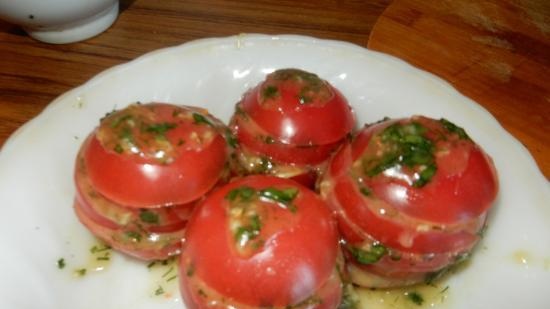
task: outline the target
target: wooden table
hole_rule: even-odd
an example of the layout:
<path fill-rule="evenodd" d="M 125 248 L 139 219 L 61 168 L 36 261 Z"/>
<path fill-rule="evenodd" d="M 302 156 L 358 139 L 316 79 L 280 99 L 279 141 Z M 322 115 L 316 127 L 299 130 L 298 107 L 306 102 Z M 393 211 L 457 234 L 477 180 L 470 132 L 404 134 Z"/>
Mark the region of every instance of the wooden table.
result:
<path fill-rule="evenodd" d="M 45 106 L 60 94 L 83 83 L 106 68 L 131 60 L 151 50 L 179 44 L 199 38 L 227 36 L 240 33 L 299 34 L 346 41 L 399 56 L 419 67 L 439 75 L 451 82 L 461 91 L 487 108 L 502 124 L 531 151 L 546 177 L 550 178 L 550 59 L 550 10 L 546 0 L 503 0 L 485 1 L 447 0 L 443 1 L 385 0 L 363 1 L 254 1 L 195 0 L 191 1 L 165 0 L 161 1 L 121 0 L 121 13 L 114 25 L 103 34 L 83 42 L 64 45 L 50 45 L 33 40 L 16 26 L 0 21 L 0 146 L 20 126 L 40 113 Z"/>

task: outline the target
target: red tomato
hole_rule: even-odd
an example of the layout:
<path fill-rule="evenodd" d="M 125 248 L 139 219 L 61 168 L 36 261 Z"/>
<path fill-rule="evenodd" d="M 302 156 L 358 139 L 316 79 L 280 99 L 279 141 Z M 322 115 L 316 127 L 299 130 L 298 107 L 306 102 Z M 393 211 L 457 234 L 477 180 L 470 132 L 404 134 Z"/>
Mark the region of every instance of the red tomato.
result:
<path fill-rule="evenodd" d="M 479 239 L 479 232 L 484 226 L 487 212 L 495 199 L 498 189 L 498 181 L 492 161 L 467 135 L 464 130 L 444 119 L 437 120 L 416 116 L 411 118 L 383 122 L 365 128 L 359 132 L 352 142 L 341 148 L 331 161 L 320 187 L 321 193 L 338 216 L 348 258 L 351 257 L 353 271 L 365 272 L 378 277 L 374 280 L 360 279 L 358 284 L 370 283 L 383 285 L 408 284 L 417 282 L 430 273 L 441 270 L 469 252 Z M 360 256 L 377 257 L 367 263 L 358 261 Z M 400 262 L 390 259 L 389 256 L 398 257 Z M 364 274 L 354 277 L 369 277 Z"/>
<path fill-rule="evenodd" d="M 287 179 L 258 175 L 238 179 L 211 193 L 196 209 L 189 222 L 180 260 L 182 296 L 188 308 L 219 308 L 233 306 L 240 308 L 255 308 L 262 307 L 285 308 L 289 306 L 309 305 L 308 308 L 337 308 L 342 294 L 342 283 L 337 269 L 339 253 L 337 227 L 326 205 L 316 194 L 295 182 Z"/>
<path fill-rule="evenodd" d="M 282 143 L 272 138 L 255 123 L 252 119 L 241 114 L 233 115 L 231 126 L 236 135 L 240 145 L 249 149 L 260 155 L 264 154 L 277 162 L 289 164 L 304 164 L 315 165 L 323 162 L 338 148 L 342 141 L 321 145 L 297 145 Z"/>
<path fill-rule="evenodd" d="M 297 145 L 322 145 L 337 142 L 351 132 L 355 125 L 355 119 L 350 107 L 341 93 L 327 82 L 321 79 L 317 75 L 297 69 L 280 69 L 268 75 L 266 80 L 250 91 L 245 94 L 239 107 L 275 139 L 285 143 Z"/>
<path fill-rule="evenodd" d="M 124 206 L 116 203 L 106 198 L 94 188 L 90 181 L 84 161 L 81 152 L 77 158 L 75 172 L 75 181 L 77 192 L 77 199 L 79 203 L 85 205 L 95 214 L 102 217 L 95 220 L 107 227 L 133 225 L 139 224 L 141 228 L 153 232 L 164 232 L 182 229 L 189 217 L 195 203 L 194 201 L 188 204 L 163 207 L 142 209 Z"/>
<path fill-rule="evenodd" d="M 165 259 L 180 252 L 181 242 L 187 222 L 194 207 L 194 202 L 188 204 L 155 208 L 144 208 L 140 209 L 122 206 L 106 198 L 93 187 L 89 178 L 82 151 L 77 158 L 75 171 L 76 197 L 74 208 L 80 221 L 95 235 L 114 248 L 129 255 L 146 260 L 158 260 Z"/>
<path fill-rule="evenodd" d="M 77 157 L 74 176 L 77 190 L 75 210 L 80 220 L 92 233 L 120 251 L 141 259 L 163 259 L 179 253 L 186 224 L 197 200 L 228 176 L 228 163 L 231 149 L 225 139 L 228 129 L 219 121 L 198 108 L 184 107 L 161 103 L 133 104 L 122 110 L 111 113 L 101 120 L 101 124 L 84 142 Z"/>
<path fill-rule="evenodd" d="M 229 148 L 224 137 L 224 127 L 218 120 L 198 109 L 159 103 L 132 105 L 125 109 L 112 113 L 102 120 L 100 126 L 84 144 L 83 156 L 90 180 L 97 191 L 116 203 L 130 207 L 143 208 L 154 208 L 159 206 L 185 204 L 201 197 L 213 187 L 225 174 L 229 155 Z"/>
<path fill-rule="evenodd" d="M 303 184 L 308 186 L 316 182 L 316 176 L 331 155 L 345 140 L 355 126 L 355 118 L 351 108 L 342 94 L 328 83 L 314 74 L 296 69 L 280 69 L 268 75 L 264 81 L 244 95 L 243 99 L 238 103 L 230 124 L 231 129 L 240 144 L 237 150 L 240 168 L 246 174 L 264 173 L 298 180 L 307 179 Z M 309 175 L 314 175 L 312 182 Z M 270 168 L 262 170 L 266 166 Z"/>
<path fill-rule="evenodd" d="M 181 246 L 181 240 L 184 235 L 185 220 L 181 222 L 181 228 L 177 229 L 171 228 L 172 231 L 160 232 L 148 232 L 141 230 L 135 225 L 119 226 L 98 214 L 94 212 L 90 205 L 83 203 L 78 198 L 74 205 L 75 212 L 81 223 L 85 225 L 93 234 L 113 248 L 119 251 L 139 259 L 146 260 L 163 260 L 171 256 L 179 254 Z"/>

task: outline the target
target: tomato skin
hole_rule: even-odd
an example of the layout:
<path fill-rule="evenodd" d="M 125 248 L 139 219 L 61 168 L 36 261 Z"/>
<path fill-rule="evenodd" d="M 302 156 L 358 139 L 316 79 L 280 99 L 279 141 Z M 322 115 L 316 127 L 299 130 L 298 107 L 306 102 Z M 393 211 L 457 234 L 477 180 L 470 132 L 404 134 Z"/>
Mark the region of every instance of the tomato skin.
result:
<path fill-rule="evenodd" d="M 305 164 L 314 165 L 319 164 L 327 160 L 332 153 L 337 149 L 342 142 L 342 138 L 336 142 L 319 145 L 298 145 L 282 143 L 276 140 L 269 142 L 265 140 L 270 136 L 257 125 L 250 117 L 240 114 L 236 114 L 231 118 L 230 126 L 235 134 L 241 146 L 244 146 L 260 155 L 263 154 L 276 162 L 284 164 Z"/>
<path fill-rule="evenodd" d="M 194 207 L 194 203 L 150 209 L 141 209 L 125 207 L 107 199 L 95 190 L 88 179 L 87 170 L 81 153 L 78 155 L 75 171 L 76 194 L 74 209 L 80 221 L 96 236 L 117 250 L 139 259 L 146 260 L 163 260 L 180 252 L 181 242 L 187 222 Z"/>
<path fill-rule="evenodd" d="M 445 224 L 472 219 L 487 211 L 495 199 L 498 189 L 498 181 L 495 168 L 490 158 L 479 146 L 469 139 L 458 139 L 441 127 L 439 121 L 419 116 L 406 119 L 391 120 L 376 124 L 364 129 L 358 133 L 352 146 L 352 162 L 360 161 L 360 156 L 369 151 L 374 152 L 371 141 L 375 133 L 379 133 L 393 124 L 408 123 L 415 122 L 425 126 L 428 130 L 429 138 L 435 145 L 435 160 L 438 170 L 431 181 L 421 188 L 417 188 L 399 178 L 406 178 L 406 173 L 393 177 L 387 177 L 381 174 L 366 180 L 375 192 L 375 196 L 399 208 L 400 212 L 419 219 Z M 400 197 L 396 197 L 395 191 L 400 191 Z M 449 137 L 448 139 L 439 138 L 441 135 Z"/>
<path fill-rule="evenodd" d="M 296 69 L 280 69 L 268 75 L 265 80 L 246 93 L 237 105 L 229 126 L 240 144 L 237 148 L 238 158 L 235 173 L 242 175 L 263 173 L 297 180 L 312 189 L 317 181 L 317 176 L 335 150 L 347 139 L 355 125 L 355 115 L 342 94 L 334 87 L 314 74 Z M 258 165 L 262 168 L 265 164 L 269 169 L 258 169 Z M 254 162 L 269 162 L 262 165 Z"/>
<path fill-rule="evenodd" d="M 222 133 L 216 126 L 223 127 L 211 116 L 202 114 L 198 111 L 190 108 L 158 103 L 151 103 L 135 107 L 132 116 L 138 118 L 142 109 L 154 109 L 154 114 L 150 128 L 168 123 L 176 126 L 167 130 L 165 139 L 171 144 L 170 149 L 174 149 L 175 154 L 166 162 L 147 158 L 141 153 L 119 153 L 110 148 L 106 148 L 100 139 L 100 133 L 102 129 L 109 130 L 109 122 L 103 123 L 92 135 L 83 146 L 84 159 L 89 171 L 89 176 L 95 188 L 102 194 L 114 202 L 130 207 L 143 208 L 155 208 L 161 206 L 183 204 L 190 202 L 202 196 L 208 191 L 228 172 L 225 170 L 229 154 L 229 148 Z M 198 114 L 215 125 L 211 126 L 204 123 L 194 123 L 190 115 Z M 192 139 L 205 139 L 204 136 L 210 136 L 209 140 L 196 142 Z M 155 139 L 152 133 L 144 138 Z M 110 122 L 111 126 L 117 119 Z M 200 162 L 210 162 L 204 165 Z"/>
<path fill-rule="evenodd" d="M 160 232 L 156 233 L 149 233 L 150 237 L 143 237 L 138 241 L 134 239 L 130 239 L 127 235 L 128 230 L 124 227 L 120 227 L 112 224 L 105 224 L 105 219 L 98 221 L 99 216 L 90 212 L 90 208 L 86 208 L 85 204 L 81 203 L 77 199 L 74 204 L 74 209 L 77 216 L 81 223 L 89 229 L 97 237 L 113 248 L 137 259 L 150 261 L 157 260 L 163 260 L 175 255 L 179 254 L 181 246 L 181 240 L 184 236 L 184 232 L 185 222 L 183 222 L 183 227 L 164 233 Z"/>
<path fill-rule="evenodd" d="M 99 193 L 94 187 L 89 179 L 86 166 L 81 153 L 77 156 L 75 172 L 76 198 L 80 204 L 86 204 L 93 216 L 101 217 L 94 220 L 110 228 L 137 223 L 144 229 L 153 232 L 169 232 L 178 229 L 182 229 L 185 223 L 189 218 L 195 202 L 179 205 L 146 209 L 141 209 L 120 205 L 108 199 Z M 149 223 L 140 218 L 144 216 L 146 221 L 149 214 Z"/>
<path fill-rule="evenodd" d="M 343 95 L 335 88 L 315 75 L 301 70 L 293 69 L 280 69 L 268 75 L 265 81 L 245 94 L 241 106 L 244 111 L 269 134 L 284 143 L 299 145 L 322 145 L 336 142 L 351 132 L 355 125 L 355 118 L 351 109 Z M 304 90 L 314 88 L 318 91 L 310 94 L 311 102 L 304 102 L 300 100 Z M 269 98 L 265 98 L 265 91 L 268 87 L 275 88 L 277 93 Z M 318 85 L 311 87 L 308 80 L 313 80 Z"/>
<path fill-rule="evenodd" d="M 117 250 L 134 257 L 147 260 L 165 259 L 180 252 L 181 243 L 188 220 L 197 201 L 207 192 L 226 180 L 231 149 L 226 141 L 228 129 L 220 121 L 198 108 L 159 103 L 132 104 L 126 108 L 107 115 L 83 143 L 77 156 L 74 175 L 76 194 L 74 209 L 80 221 L 95 235 Z"/>
<path fill-rule="evenodd" d="M 410 118 L 386 121 L 363 128 L 351 141 L 345 144 L 332 158 L 320 184 L 321 194 L 336 214 L 343 241 L 349 270 L 354 283 L 372 287 L 386 287 L 418 283 L 431 274 L 442 270 L 468 255 L 480 238 L 479 232 L 485 227 L 487 214 L 498 192 L 498 181 L 492 161 L 482 149 L 470 139 L 462 129 L 443 119 L 439 121 L 421 116 L 415 116 Z M 366 252 L 377 246 L 382 255 L 373 260 L 360 262 L 352 253 L 356 247 Z M 433 173 L 419 174 L 429 168 Z"/>
<path fill-rule="evenodd" d="M 322 286 L 331 278 L 338 281 L 329 284 L 338 288 L 326 292 L 332 299 L 341 297 L 340 279 L 334 279 L 338 254 L 338 238 L 336 226 L 327 207 L 313 192 L 291 180 L 269 176 L 259 175 L 237 179 L 212 193 L 197 207 L 189 222 L 180 260 L 182 295 L 187 305 L 193 308 L 206 308 L 205 302 L 196 301 L 205 297 L 210 301 L 220 301 L 211 294 L 219 295 L 233 304 L 242 304 L 243 308 L 267 306 L 280 307 L 297 304 L 313 296 L 317 296 Z M 292 202 L 295 207 L 295 213 L 271 201 L 255 200 L 244 207 L 257 207 L 261 222 L 258 246 L 251 247 L 251 251 L 241 252 L 230 229 L 232 204 L 227 200 L 230 192 L 243 187 L 248 187 L 258 191 L 269 188 L 298 190 L 298 194 Z M 198 295 L 200 290 L 208 296 Z"/>

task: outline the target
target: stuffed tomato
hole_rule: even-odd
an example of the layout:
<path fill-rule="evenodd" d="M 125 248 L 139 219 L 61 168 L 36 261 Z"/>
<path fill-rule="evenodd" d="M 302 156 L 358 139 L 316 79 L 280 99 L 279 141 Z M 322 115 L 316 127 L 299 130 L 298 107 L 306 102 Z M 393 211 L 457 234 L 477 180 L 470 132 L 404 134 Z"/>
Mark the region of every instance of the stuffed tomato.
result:
<path fill-rule="evenodd" d="M 238 141 L 239 145 L 236 152 L 239 174 L 269 174 L 286 178 L 292 178 L 311 187 L 316 180 L 320 167 L 346 138 L 355 127 L 355 118 L 351 108 L 342 94 L 326 81 L 311 73 L 296 69 L 279 69 L 268 75 L 264 81 L 246 93 L 238 104 L 230 123 L 231 128 Z"/>
<path fill-rule="evenodd" d="M 228 163 L 231 150 L 225 138 L 226 126 L 202 109 L 159 103 L 143 104 L 133 104 L 121 110 L 110 113 L 100 121 L 100 125 L 89 135 L 81 147 L 76 160 L 75 175 L 76 190 L 75 209 L 78 218 L 91 232 L 114 248 L 137 258 L 148 260 L 163 259 L 179 253 L 184 230 L 192 210 L 197 201 L 216 185 L 228 177 Z"/>
<path fill-rule="evenodd" d="M 324 175 L 320 185 L 321 194 L 336 214 L 340 230 L 349 273 L 353 282 L 361 286 L 374 287 L 388 287 L 408 285 L 430 280 L 449 266 L 467 257 L 480 238 L 480 232 L 484 227 L 488 211 L 496 197 L 498 189 L 497 175 L 491 159 L 477 144 L 472 141 L 463 129 L 444 119 L 438 120 L 420 116 L 384 121 L 364 128 L 334 155 Z"/>
<path fill-rule="evenodd" d="M 342 299 L 342 282 L 340 276 L 342 258 L 339 249 L 337 227 L 326 204 L 312 191 L 292 180 L 264 175 L 255 175 L 237 179 L 210 194 L 197 208 L 189 222 L 180 258 L 180 287 L 185 304 L 189 309 L 210 308 L 336 308 Z"/>

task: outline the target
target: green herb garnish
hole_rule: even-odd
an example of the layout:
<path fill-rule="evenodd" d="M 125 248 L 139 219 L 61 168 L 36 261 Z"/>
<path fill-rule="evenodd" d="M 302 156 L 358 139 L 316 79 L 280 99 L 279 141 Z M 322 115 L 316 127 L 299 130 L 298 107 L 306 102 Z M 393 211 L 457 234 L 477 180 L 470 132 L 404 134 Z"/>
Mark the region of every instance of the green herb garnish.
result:
<path fill-rule="evenodd" d="M 164 294 L 165 292 L 162 286 L 159 285 L 157 289 L 155 291 L 155 295 L 158 296 Z"/>
<path fill-rule="evenodd" d="M 169 282 L 177 278 L 177 275 L 173 275 L 173 276 L 166 279 L 166 282 Z"/>
<path fill-rule="evenodd" d="M 264 198 L 275 201 L 281 203 L 285 205 L 289 205 L 297 197 L 299 190 L 293 187 L 280 190 L 272 187 L 260 190 L 259 195 Z"/>
<path fill-rule="evenodd" d="M 90 252 L 93 254 L 100 252 L 102 252 L 107 251 L 111 249 L 111 247 L 107 245 L 103 245 L 97 246 L 99 245 L 94 245 L 91 249 L 90 247 Z"/>
<path fill-rule="evenodd" d="M 239 199 L 244 202 L 250 201 L 254 198 L 256 194 L 256 190 L 253 188 L 247 186 L 244 186 L 233 189 L 226 194 L 225 198 L 230 201 L 235 201 Z"/>
<path fill-rule="evenodd" d="M 272 99 L 278 96 L 278 89 L 276 86 L 270 85 L 269 85 L 262 90 L 262 96 L 264 100 Z"/>
<path fill-rule="evenodd" d="M 128 231 L 124 233 L 124 235 L 134 242 L 140 242 L 142 237 L 142 235 L 138 232 L 132 231 Z"/>
<path fill-rule="evenodd" d="M 366 250 L 354 247 L 350 247 L 349 249 L 356 261 L 362 264 L 368 265 L 369 264 L 373 264 L 379 261 L 382 257 L 388 253 L 386 247 L 380 244 L 375 244 L 370 247 L 370 250 Z"/>
<path fill-rule="evenodd" d="M 410 292 L 406 293 L 408 299 L 414 303 L 415 304 L 419 306 L 423 304 L 424 300 L 422 296 L 422 295 L 415 291 Z"/>
<path fill-rule="evenodd" d="M 87 269 L 86 268 L 83 268 L 75 270 L 74 274 L 78 276 L 82 276 L 86 275 L 87 271 Z"/>
<path fill-rule="evenodd" d="M 116 144 L 114 148 L 114 150 L 115 152 L 120 154 L 123 153 L 124 149 L 123 148 L 120 144 Z"/>
<path fill-rule="evenodd" d="M 360 186 L 360 190 L 359 188 L 360 193 L 364 195 L 365 196 L 369 196 L 373 193 L 372 192 L 368 187 L 364 186 Z"/>
<path fill-rule="evenodd" d="M 163 123 L 159 123 L 148 125 L 145 129 L 146 132 L 152 133 L 158 136 L 165 136 L 166 132 L 174 128 L 178 125 L 174 123 L 165 122 Z"/>
<path fill-rule="evenodd" d="M 122 116 L 121 116 L 117 118 L 113 121 L 112 120 L 111 125 L 110 123 L 111 128 L 116 128 L 121 124 L 126 121 L 132 118 L 132 116 L 131 114 L 127 114 Z"/>
<path fill-rule="evenodd" d="M 418 169 L 418 179 L 413 184 L 414 187 L 422 187 L 430 181 L 437 169 L 435 162 L 434 151 L 434 146 L 432 142 L 424 136 L 426 128 L 419 123 L 414 122 L 406 124 L 395 123 L 389 126 L 382 131 L 379 135 L 380 140 L 385 147 L 385 152 L 381 158 L 363 160 L 363 164 L 366 175 L 372 177 L 390 168 L 401 165 Z"/>
<path fill-rule="evenodd" d="M 158 214 L 148 210 L 141 210 L 139 216 L 141 221 L 151 224 L 158 224 L 159 222 L 159 218 Z"/>
<path fill-rule="evenodd" d="M 232 132 L 228 129 L 226 129 L 225 132 L 225 137 L 226 141 L 230 147 L 235 148 L 236 148 L 238 144 L 238 140 Z"/>
<path fill-rule="evenodd" d="M 204 124 L 212 126 L 214 125 L 203 115 L 197 113 L 193 113 L 193 119 L 195 124 Z"/>
<path fill-rule="evenodd" d="M 243 244 L 250 240 L 254 239 L 260 234 L 261 228 L 261 224 L 260 219 L 258 215 L 254 215 L 249 218 L 249 221 L 247 225 L 238 227 L 235 234 L 235 237 L 239 244 Z"/>
<path fill-rule="evenodd" d="M 460 139 L 470 139 L 470 138 L 464 129 L 458 126 L 444 118 L 441 118 L 439 121 L 445 129 L 452 133 L 454 133 L 458 135 Z"/>
<path fill-rule="evenodd" d="M 59 269 L 63 269 L 66 265 L 64 258 L 61 258 L 57 260 L 57 266 Z"/>

